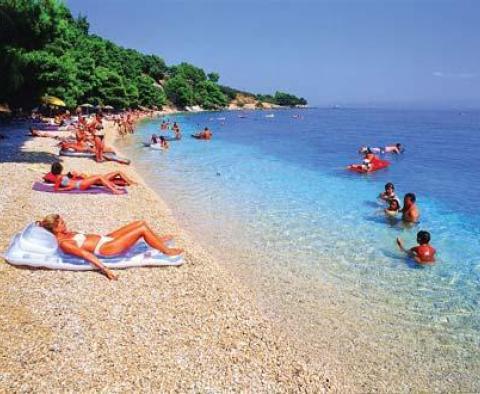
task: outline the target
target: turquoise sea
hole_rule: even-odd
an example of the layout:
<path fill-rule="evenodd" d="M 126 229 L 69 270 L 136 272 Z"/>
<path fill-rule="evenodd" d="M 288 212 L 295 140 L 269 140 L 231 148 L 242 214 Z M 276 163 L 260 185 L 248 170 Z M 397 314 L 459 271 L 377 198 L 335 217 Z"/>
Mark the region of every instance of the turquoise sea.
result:
<path fill-rule="evenodd" d="M 178 221 L 243 283 L 252 288 L 263 311 L 299 343 L 305 345 L 342 379 L 352 379 L 367 390 L 378 389 L 460 391 L 480 391 L 480 181 L 480 112 L 451 110 L 306 109 L 269 111 L 216 112 L 170 116 L 180 124 L 184 137 L 181 141 L 171 143 L 170 151 L 151 150 L 142 146 L 152 133 L 160 134 L 158 119 L 140 124 L 136 134 L 120 142 L 123 152 L 132 158 L 145 179 L 171 207 Z M 415 228 L 407 228 L 400 223 L 386 220 L 375 197 L 390 180 L 401 197 L 408 192 L 416 193 L 422 219 Z M 392 163 L 388 169 L 367 175 L 348 172 L 344 166 L 361 160 L 356 150 L 362 145 L 381 146 L 401 141 L 406 147 L 404 155 L 387 157 Z M 409 247 L 415 244 L 416 232 L 421 229 L 429 230 L 438 253 L 437 264 L 431 267 L 420 267 L 407 259 L 395 247 L 395 237 L 400 236 Z M 212 141 L 198 141 L 188 136 L 206 125 L 215 133 Z"/>

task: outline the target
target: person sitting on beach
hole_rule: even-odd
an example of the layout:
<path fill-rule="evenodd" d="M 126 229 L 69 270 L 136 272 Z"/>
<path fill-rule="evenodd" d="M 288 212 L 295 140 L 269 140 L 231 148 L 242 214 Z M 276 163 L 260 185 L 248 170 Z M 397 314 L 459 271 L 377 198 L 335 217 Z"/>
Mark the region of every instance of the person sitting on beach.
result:
<path fill-rule="evenodd" d="M 104 178 L 108 181 L 113 183 L 118 186 L 129 186 L 137 184 L 122 172 L 118 171 L 108 173 L 104 175 L 90 175 L 73 171 L 71 171 L 66 174 L 71 180 L 76 181 L 81 180 L 92 177 L 100 177 Z M 59 162 L 54 162 L 51 167 L 51 171 L 44 176 L 43 179 L 45 183 L 55 184 L 57 182 L 58 178 L 63 176 L 63 165 Z M 95 185 L 99 186 L 102 185 L 100 181 Z"/>
<path fill-rule="evenodd" d="M 391 217 L 395 216 L 399 213 L 400 209 L 400 205 L 399 201 L 395 198 L 393 198 L 387 201 L 389 205 L 384 211 L 386 215 Z"/>
<path fill-rule="evenodd" d="M 384 201 L 388 201 L 392 199 L 396 199 L 397 198 L 395 192 L 395 187 L 392 182 L 387 182 L 389 183 L 385 184 L 385 191 L 379 194 L 378 198 Z"/>
<path fill-rule="evenodd" d="M 72 232 L 68 230 L 64 220 L 57 214 L 50 214 L 37 224 L 52 233 L 57 239 L 60 248 L 64 253 L 76 256 L 84 259 L 100 270 L 108 279 L 116 280 L 117 276 L 102 264 L 98 257 L 111 257 L 120 255 L 126 252 L 140 240 L 144 240 L 148 245 L 166 255 L 172 256 L 181 254 L 184 250 L 177 248 L 170 248 L 164 243 L 172 239 L 171 235 L 161 237 L 155 234 L 144 221 L 136 221 L 106 235 L 102 236 L 95 234 L 87 234 Z"/>
<path fill-rule="evenodd" d="M 397 238 L 396 242 L 400 250 L 404 252 L 415 260 L 419 264 L 426 264 L 430 265 L 434 264 L 436 251 L 434 247 L 429 244 L 431 237 L 429 232 L 425 231 L 419 231 L 417 234 L 417 240 L 418 246 L 413 247 L 409 249 L 405 248 L 401 239 Z"/>
<path fill-rule="evenodd" d="M 416 204 L 416 197 L 414 193 L 407 193 L 404 197 L 404 203 L 402 211 L 401 209 L 403 221 L 410 223 L 417 223 L 420 216 L 420 212 Z"/>

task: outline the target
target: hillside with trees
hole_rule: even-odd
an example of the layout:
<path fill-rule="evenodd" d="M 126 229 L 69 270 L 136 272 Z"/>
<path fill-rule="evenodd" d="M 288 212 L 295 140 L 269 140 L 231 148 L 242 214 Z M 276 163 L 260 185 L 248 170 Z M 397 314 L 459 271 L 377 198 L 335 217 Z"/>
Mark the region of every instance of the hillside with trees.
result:
<path fill-rule="evenodd" d="M 89 32 L 89 23 L 84 16 L 74 17 L 64 3 L 58 0 L 0 0 L 0 102 L 6 102 L 12 107 L 32 108 L 38 104 L 41 97 L 47 95 L 59 97 L 70 107 L 85 103 L 96 105 L 111 105 L 118 109 L 143 107 L 160 107 L 166 104 L 171 104 L 181 108 L 198 105 L 206 109 L 219 109 L 228 105 L 238 90 L 219 85 L 219 74 L 212 72 L 207 74 L 203 69 L 187 63 L 167 67 L 163 59 L 155 55 L 145 55 L 133 49 L 126 49 Z M 277 92 L 274 96 L 259 94 L 258 99 L 281 105 L 307 104 L 305 100 L 289 94 Z M 252 93 L 242 92 L 256 97 Z"/>

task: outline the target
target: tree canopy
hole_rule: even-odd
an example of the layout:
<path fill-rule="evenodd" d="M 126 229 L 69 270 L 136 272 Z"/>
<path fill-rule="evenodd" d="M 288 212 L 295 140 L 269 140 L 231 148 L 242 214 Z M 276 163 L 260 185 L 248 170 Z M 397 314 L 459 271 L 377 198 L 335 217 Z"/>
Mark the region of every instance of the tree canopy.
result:
<path fill-rule="evenodd" d="M 201 68 L 185 63 L 168 67 L 163 59 L 153 54 L 146 55 L 132 49 L 126 49 L 100 37 L 89 33 L 89 24 L 86 17 L 80 15 L 75 19 L 64 3 L 58 0 L 0 0 L 0 102 L 9 102 L 11 106 L 28 108 L 38 105 L 40 97 L 47 95 L 59 96 L 70 108 L 83 103 L 111 105 L 119 109 L 140 106 L 161 106 L 169 102 L 177 106 L 199 105 L 207 109 L 218 109 L 226 106 L 236 90 L 218 84 L 220 77 L 216 72 L 205 73 Z M 287 93 L 277 92 L 272 100 L 281 105 L 294 105 L 307 102 Z"/>

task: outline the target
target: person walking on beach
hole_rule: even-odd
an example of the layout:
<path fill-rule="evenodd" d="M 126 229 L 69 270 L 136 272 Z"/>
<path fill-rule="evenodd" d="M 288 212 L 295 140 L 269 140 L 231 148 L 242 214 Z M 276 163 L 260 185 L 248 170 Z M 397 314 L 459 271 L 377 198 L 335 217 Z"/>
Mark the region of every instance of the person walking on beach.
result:
<path fill-rule="evenodd" d="M 404 205 L 402 211 L 401 209 L 402 214 L 402 218 L 404 222 L 410 223 L 414 223 L 418 222 L 420 215 L 419 209 L 416 204 L 416 197 L 414 193 L 407 193 L 404 197 Z"/>

